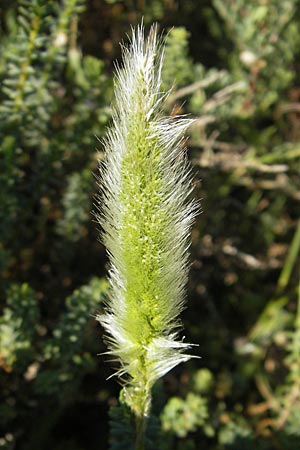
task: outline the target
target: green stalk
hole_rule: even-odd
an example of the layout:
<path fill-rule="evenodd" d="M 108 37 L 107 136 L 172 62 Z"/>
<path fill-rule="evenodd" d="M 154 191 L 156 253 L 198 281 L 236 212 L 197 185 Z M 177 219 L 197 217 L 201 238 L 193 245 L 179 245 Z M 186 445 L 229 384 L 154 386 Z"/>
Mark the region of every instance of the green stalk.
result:
<path fill-rule="evenodd" d="M 298 256 L 299 258 L 300 244 L 300 222 L 299 220 L 296 230 L 291 244 L 289 249 L 287 257 L 282 270 L 279 278 L 277 287 L 277 291 L 283 291 L 288 284 L 293 269 Z"/>
<path fill-rule="evenodd" d="M 145 414 L 140 416 L 136 416 L 136 435 L 135 450 L 144 450 L 145 448 L 145 438 L 146 422 L 146 418 Z"/>

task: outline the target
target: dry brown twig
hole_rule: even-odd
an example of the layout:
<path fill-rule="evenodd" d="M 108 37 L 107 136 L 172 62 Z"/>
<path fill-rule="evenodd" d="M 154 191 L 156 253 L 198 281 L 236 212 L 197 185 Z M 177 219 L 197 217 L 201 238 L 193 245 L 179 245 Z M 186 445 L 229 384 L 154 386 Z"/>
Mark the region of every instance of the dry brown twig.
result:
<path fill-rule="evenodd" d="M 192 94 L 198 90 L 203 89 L 207 87 L 217 81 L 225 77 L 226 73 L 227 72 L 223 70 L 213 74 L 202 80 L 193 83 L 189 85 L 179 89 L 170 95 L 168 99 L 167 104 L 171 104 L 180 99 L 187 96 Z"/>

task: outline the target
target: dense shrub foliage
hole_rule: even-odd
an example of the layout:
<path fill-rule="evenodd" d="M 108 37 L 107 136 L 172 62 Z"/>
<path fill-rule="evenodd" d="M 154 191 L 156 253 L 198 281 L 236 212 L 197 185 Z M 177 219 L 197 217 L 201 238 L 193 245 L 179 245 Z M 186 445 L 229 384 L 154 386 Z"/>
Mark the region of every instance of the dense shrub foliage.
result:
<path fill-rule="evenodd" d="M 203 358 L 178 367 L 155 385 L 152 413 L 146 435 L 147 449 L 180 450 L 300 449 L 300 302 L 299 279 L 300 227 L 300 155 L 299 0 L 220 0 L 188 1 L 170 0 L 140 1 L 19 0 L 11 2 L 4 1 L 1 13 L 0 94 L 0 270 L 1 274 L 0 359 L 0 449 L 33 450 L 65 450 L 134 449 L 133 419 L 114 379 L 106 380 L 112 372 L 103 355 L 102 330 L 93 317 L 100 312 L 107 288 L 105 250 L 98 241 L 98 231 L 91 214 L 96 186 L 96 160 L 103 153 L 101 142 L 111 115 L 113 61 L 121 55 L 118 43 L 143 16 L 146 28 L 156 20 L 161 31 L 167 31 L 163 87 L 172 90 L 165 113 L 187 113 L 197 119 L 191 130 L 188 147 L 195 174 L 195 195 L 202 200 L 203 211 L 194 227 L 187 310 L 182 314 L 188 341 L 201 344 L 195 351 Z"/>

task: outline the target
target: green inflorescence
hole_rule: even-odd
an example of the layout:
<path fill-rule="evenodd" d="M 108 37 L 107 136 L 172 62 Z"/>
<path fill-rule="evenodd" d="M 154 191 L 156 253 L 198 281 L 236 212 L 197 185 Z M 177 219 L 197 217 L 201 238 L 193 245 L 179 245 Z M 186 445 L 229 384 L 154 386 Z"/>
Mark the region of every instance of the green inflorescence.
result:
<path fill-rule="evenodd" d="M 106 160 L 102 168 L 102 196 L 98 218 L 104 230 L 103 240 L 108 250 L 111 262 L 110 276 L 111 290 L 106 313 L 98 317 L 108 333 L 109 352 L 117 357 L 121 366 L 117 374 L 126 379 L 125 392 L 127 401 L 138 417 L 148 415 L 151 389 L 156 380 L 179 363 L 191 357 L 181 352 L 190 346 L 177 339 L 180 324 L 178 317 L 184 302 L 184 289 L 187 273 L 188 260 L 189 230 L 195 213 L 195 202 L 187 200 L 191 190 L 190 172 L 182 147 L 183 134 L 192 121 L 181 117 L 164 118 L 160 109 L 166 97 L 161 91 L 162 47 L 157 38 L 155 26 L 151 30 L 148 39 L 144 41 L 144 31 L 142 27 L 134 31 L 130 47 L 123 49 L 124 69 L 118 68 L 115 89 L 116 104 L 113 113 L 113 123 L 106 140 Z"/>

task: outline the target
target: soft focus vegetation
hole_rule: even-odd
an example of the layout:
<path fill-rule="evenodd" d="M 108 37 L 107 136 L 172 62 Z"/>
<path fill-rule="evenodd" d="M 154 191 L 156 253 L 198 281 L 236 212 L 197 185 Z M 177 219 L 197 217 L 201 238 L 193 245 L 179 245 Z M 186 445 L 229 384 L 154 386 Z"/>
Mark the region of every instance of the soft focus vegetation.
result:
<path fill-rule="evenodd" d="M 146 448 L 158 450 L 300 450 L 300 294 L 299 289 L 300 217 L 300 90 L 299 67 L 300 35 L 300 0 L 205 0 L 201 1 L 157 0 L 150 1 L 80 0 L 20 0 L 2 2 L 0 69 L 1 90 L 0 121 L 0 264 L 1 277 L 0 356 L 0 450 L 134 450 L 134 421 L 114 378 L 107 380 L 113 371 L 105 361 L 102 331 L 93 317 L 102 313 L 102 303 L 107 291 L 105 250 L 98 240 L 98 230 L 91 213 L 97 188 L 94 175 L 103 150 L 100 142 L 110 121 L 113 78 L 113 61 L 121 56 L 119 43 L 143 17 L 146 28 L 155 20 L 167 33 L 163 87 L 172 90 L 165 113 L 187 113 L 198 119 L 191 129 L 188 154 L 195 172 L 195 196 L 202 199 L 203 212 L 194 226 L 187 308 L 183 314 L 186 341 L 201 344 L 194 351 L 203 358 L 179 366 L 155 385 L 152 412 L 146 435 Z"/>

